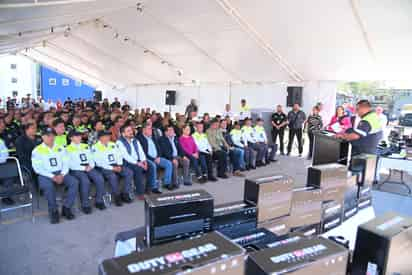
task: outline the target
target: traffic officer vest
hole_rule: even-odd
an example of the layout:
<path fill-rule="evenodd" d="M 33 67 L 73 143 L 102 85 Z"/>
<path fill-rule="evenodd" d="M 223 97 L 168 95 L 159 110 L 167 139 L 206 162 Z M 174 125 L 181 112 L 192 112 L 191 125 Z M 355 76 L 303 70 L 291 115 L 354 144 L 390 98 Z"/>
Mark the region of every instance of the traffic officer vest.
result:
<path fill-rule="evenodd" d="M 71 157 L 69 165 L 71 169 L 76 170 L 83 170 L 82 167 L 92 164 L 90 163 L 89 154 L 89 146 L 86 144 L 80 143 L 78 147 L 73 143 L 68 146 L 67 146 L 66 150 L 69 155 L 73 155 L 75 157 Z"/>
<path fill-rule="evenodd" d="M 370 112 L 365 115 L 365 116 L 360 119 L 366 121 L 371 125 L 371 129 L 370 134 L 375 134 L 381 131 L 382 130 L 382 126 L 380 122 L 380 120 L 378 116 L 375 112 Z"/>
<path fill-rule="evenodd" d="M 53 173 L 59 171 L 63 173 L 67 172 L 67 165 L 66 168 L 63 162 L 66 161 L 66 157 L 63 155 L 64 149 L 61 147 L 54 145 L 52 149 L 43 143 L 35 147 L 32 154 L 32 162 L 34 170 L 39 174 L 49 176 L 47 177 L 52 177 Z"/>
<path fill-rule="evenodd" d="M 250 126 L 243 126 L 242 129 L 242 133 L 246 136 L 244 137 L 248 139 L 246 140 L 244 141 L 246 142 L 255 143 L 256 141 L 256 137 L 255 137 L 253 128 Z"/>
<path fill-rule="evenodd" d="M 105 157 L 104 163 L 105 162 L 110 165 L 117 165 L 116 152 L 117 147 L 115 143 L 111 142 L 108 143 L 107 146 L 106 146 L 99 142 L 97 142 L 94 147 L 97 152 L 97 153 L 101 154 L 101 156 Z M 96 161 L 97 163 L 97 158 Z"/>
<path fill-rule="evenodd" d="M 207 139 L 207 137 L 206 133 L 203 133 L 201 134 L 197 132 L 196 132 L 192 134 L 192 136 L 196 142 L 197 148 L 198 146 L 199 151 L 204 151 L 211 150 L 209 143 Z"/>
<path fill-rule="evenodd" d="M 55 138 L 55 142 L 54 140 L 55 146 L 66 147 L 67 145 L 67 135 L 65 134 L 61 134 L 63 135 L 56 135 Z"/>
<path fill-rule="evenodd" d="M 261 126 L 255 126 L 254 128 L 256 135 L 257 140 L 260 142 L 266 142 L 266 136 L 265 129 Z"/>
<path fill-rule="evenodd" d="M 244 143 L 242 132 L 240 129 L 232 129 L 230 133 L 231 137 L 232 135 L 232 140 L 235 145 L 239 147 L 243 147 Z"/>
<path fill-rule="evenodd" d="M 352 155 L 363 153 L 371 154 L 375 154 L 377 146 L 382 138 L 382 131 L 381 124 L 379 118 L 375 112 L 369 112 L 361 118 L 361 121 L 367 121 L 372 128 L 366 136 L 362 136 L 357 140 L 352 141 Z"/>

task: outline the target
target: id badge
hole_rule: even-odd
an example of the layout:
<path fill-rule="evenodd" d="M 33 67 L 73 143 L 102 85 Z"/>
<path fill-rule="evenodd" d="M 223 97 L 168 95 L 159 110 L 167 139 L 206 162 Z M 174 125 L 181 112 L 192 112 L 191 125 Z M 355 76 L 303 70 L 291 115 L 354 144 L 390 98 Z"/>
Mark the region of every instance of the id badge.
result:
<path fill-rule="evenodd" d="M 114 155 L 113 154 L 109 154 L 108 157 L 108 161 L 110 162 L 114 162 L 115 160 Z"/>
<path fill-rule="evenodd" d="M 79 155 L 81 162 L 87 162 L 87 155 L 83 153 L 82 153 Z"/>
<path fill-rule="evenodd" d="M 57 165 L 57 159 L 55 158 L 50 158 L 49 160 L 51 168 L 52 167 L 56 167 Z"/>

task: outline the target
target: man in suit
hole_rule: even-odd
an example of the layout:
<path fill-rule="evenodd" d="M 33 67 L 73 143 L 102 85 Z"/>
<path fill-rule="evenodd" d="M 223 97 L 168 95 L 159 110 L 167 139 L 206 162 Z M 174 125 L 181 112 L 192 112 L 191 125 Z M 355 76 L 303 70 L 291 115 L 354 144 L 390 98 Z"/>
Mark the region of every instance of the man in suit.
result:
<path fill-rule="evenodd" d="M 173 166 L 173 176 L 172 183 L 178 188 L 178 172 L 179 162 L 183 169 L 183 175 L 184 185 L 192 185 L 190 174 L 190 160 L 185 156 L 183 151 L 176 137 L 175 131 L 173 126 L 170 125 L 165 128 L 164 135 L 160 137 L 159 141 L 159 145 L 161 150 L 161 156 L 166 159 L 172 162 Z"/>
<path fill-rule="evenodd" d="M 157 141 L 153 136 L 153 129 L 151 123 L 145 123 L 142 128 L 142 133 L 137 136 L 138 139 L 143 148 L 144 151 L 147 157 L 147 161 L 149 165 L 153 165 L 155 169 L 159 168 L 159 167 L 164 169 L 163 186 L 170 190 L 176 189 L 172 182 L 173 166 L 171 161 L 162 157 L 161 158 L 161 153 L 160 148 Z"/>

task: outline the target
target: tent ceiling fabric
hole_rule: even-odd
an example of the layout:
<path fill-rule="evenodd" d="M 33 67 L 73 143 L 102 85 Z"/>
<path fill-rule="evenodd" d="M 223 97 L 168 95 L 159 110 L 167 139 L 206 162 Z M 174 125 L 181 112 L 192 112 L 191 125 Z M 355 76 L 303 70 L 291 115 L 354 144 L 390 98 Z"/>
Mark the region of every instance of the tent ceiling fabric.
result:
<path fill-rule="evenodd" d="M 314 0 L 310 1 L 292 0 L 195 0 L 150 0 L 138 2 L 127 0 L 100 0 L 96 1 L 63 1 L 67 4 L 17 7 L 11 8 L 0 5 L 0 54 L 8 52 L 20 53 L 91 83 L 99 83 L 121 87 L 143 84 L 183 83 L 194 81 L 219 83 L 264 82 L 319 80 L 391 79 L 404 79 L 410 76 L 412 59 L 412 17 L 412 0 Z M 18 0 L 23 3 L 31 1 Z"/>

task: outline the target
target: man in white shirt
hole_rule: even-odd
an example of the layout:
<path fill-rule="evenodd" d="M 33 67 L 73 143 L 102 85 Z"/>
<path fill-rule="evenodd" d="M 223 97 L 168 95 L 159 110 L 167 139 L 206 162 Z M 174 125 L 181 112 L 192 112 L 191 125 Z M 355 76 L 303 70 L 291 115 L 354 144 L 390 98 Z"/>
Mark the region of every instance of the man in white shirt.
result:
<path fill-rule="evenodd" d="M 225 110 L 222 115 L 222 118 L 224 118 L 228 117 L 232 119 L 233 119 L 233 115 L 234 116 L 232 111 L 231 110 L 231 106 L 230 104 L 226 104 L 225 106 Z"/>
<path fill-rule="evenodd" d="M 381 123 L 382 129 L 383 130 L 385 129 L 388 123 L 388 119 L 386 115 L 382 112 L 384 111 L 382 107 L 381 106 L 377 106 L 375 111 L 377 115 L 378 116 Z"/>
<path fill-rule="evenodd" d="M 201 121 L 196 124 L 196 131 L 192 135 L 198 148 L 199 152 L 199 158 L 201 166 L 203 177 L 203 181 L 209 180 L 210 181 L 217 181 L 216 176 L 215 178 L 213 174 L 212 153 L 212 148 L 208 140 L 206 133 L 204 133 L 204 125 Z"/>
<path fill-rule="evenodd" d="M 143 179 L 143 172 L 147 173 L 148 179 L 147 181 L 150 186 L 152 193 L 160 194 L 156 177 L 156 168 L 148 164 L 145 153 L 140 143 L 134 136 L 133 128 L 129 125 L 125 125 L 120 128 L 121 136 L 117 142 L 121 155 L 123 158 L 126 167 L 133 171 L 134 181 L 136 188 L 136 195 L 139 200 L 144 200 L 144 190 L 145 190 L 142 179 Z M 154 176 L 155 180 L 152 180 Z"/>

